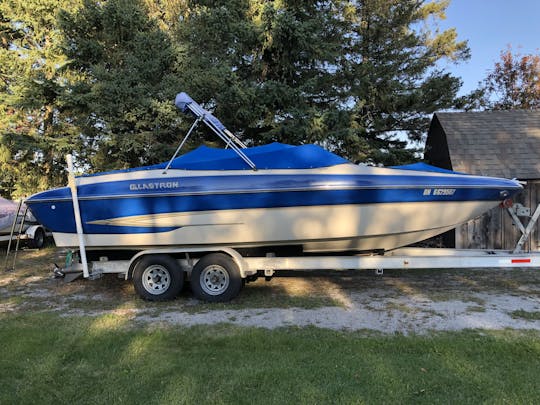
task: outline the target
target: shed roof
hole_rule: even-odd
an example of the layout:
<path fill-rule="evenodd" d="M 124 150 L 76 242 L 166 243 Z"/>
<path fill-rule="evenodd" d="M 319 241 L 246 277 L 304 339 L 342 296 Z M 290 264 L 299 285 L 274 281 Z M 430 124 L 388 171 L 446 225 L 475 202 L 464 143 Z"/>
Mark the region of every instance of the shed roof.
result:
<path fill-rule="evenodd" d="M 503 110 L 495 111 L 444 113 L 436 113 L 432 121 L 437 121 L 443 129 L 453 170 L 488 176 L 524 179 L 540 179 L 540 110 Z M 433 124 L 430 133 L 435 126 Z"/>

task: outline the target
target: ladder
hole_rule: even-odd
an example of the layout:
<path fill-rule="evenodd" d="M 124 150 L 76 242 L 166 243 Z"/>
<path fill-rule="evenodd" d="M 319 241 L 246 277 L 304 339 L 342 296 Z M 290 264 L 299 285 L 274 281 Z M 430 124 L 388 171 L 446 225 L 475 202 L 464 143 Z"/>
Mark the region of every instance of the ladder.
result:
<path fill-rule="evenodd" d="M 17 210 L 11 227 L 10 236 L 8 242 L 4 265 L 4 269 L 6 272 L 14 270 L 16 263 L 18 250 L 20 245 L 21 235 L 23 232 L 25 221 L 27 217 L 28 208 L 25 204 L 24 209 L 22 216 L 21 215 L 21 211 L 23 208 L 23 200 L 21 199 L 18 204 Z M 12 266 L 8 267 L 9 256 L 11 252 L 12 241 L 16 235 L 16 241 L 15 248 L 13 251 L 13 259 Z"/>

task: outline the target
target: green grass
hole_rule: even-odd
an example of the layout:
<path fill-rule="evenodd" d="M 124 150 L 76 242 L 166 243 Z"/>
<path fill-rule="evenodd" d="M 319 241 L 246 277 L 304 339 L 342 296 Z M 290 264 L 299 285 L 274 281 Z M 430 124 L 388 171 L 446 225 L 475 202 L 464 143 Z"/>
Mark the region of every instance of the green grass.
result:
<path fill-rule="evenodd" d="M 486 308 L 482 306 L 476 306 L 472 305 L 474 306 L 468 306 L 466 309 L 467 312 L 475 312 L 482 313 L 486 312 Z"/>
<path fill-rule="evenodd" d="M 533 403 L 540 388 L 540 339 L 536 332 L 467 332 L 438 334 L 427 336 L 381 336 L 363 332 L 336 332 L 314 328 L 269 330 L 222 325 L 187 328 L 131 323 L 125 318 L 115 316 L 87 317 L 65 317 L 45 313 L 29 315 L 0 314 L 0 403 L 107 404 L 111 403 L 146 404 L 179 404 L 324 403 Z"/>
<path fill-rule="evenodd" d="M 517 310 L 510 313 L 511 316 L 516 319 L 519 318 L 533 321 L 540 320 L 540 311 L 526 311 L 522 309 L 521 310 Z"/>

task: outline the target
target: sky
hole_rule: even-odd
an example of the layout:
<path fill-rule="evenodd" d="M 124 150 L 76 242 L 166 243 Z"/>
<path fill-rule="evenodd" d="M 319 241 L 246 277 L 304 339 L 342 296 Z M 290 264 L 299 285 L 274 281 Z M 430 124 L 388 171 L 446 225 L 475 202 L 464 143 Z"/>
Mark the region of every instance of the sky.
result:
<path fill-rule="evenodd" d="M 458 40 L 467 40 L 471 53 L 471 58 L 466 62 L 461 62 L 458 66 L 451 63 L 445 66 L 447 70 L 463 80 L 463 85 L 459 94 L 466 94 L 478 87 L 478 83 L 484 79 L 500 58 L 500 52 L 506 50 L 508 45 L 511 45 L 513 53 L 528 54 L 540 54 L 540 0 L 451 0 L 446 13 L 446 20 L 439 23 L 441 29 L 455 27 L 458 35 Z"/>

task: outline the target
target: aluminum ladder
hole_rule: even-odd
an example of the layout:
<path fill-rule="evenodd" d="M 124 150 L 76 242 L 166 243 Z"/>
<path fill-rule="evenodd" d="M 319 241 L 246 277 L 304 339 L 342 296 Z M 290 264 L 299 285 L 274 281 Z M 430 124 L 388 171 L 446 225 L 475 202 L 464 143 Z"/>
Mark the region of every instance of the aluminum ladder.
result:
<path fill-rule="evenodd" d="M 16 265 L 17 255 L 19 249 L 21 237 L 24 227 L 25 221 L 27 217 L 28 207 L 24 205 L 24 211 L 21 217 L 21 211 L 23 208 L 23 200 L 21 199 L 18 204 L 17 210 L 12 224 L 5 257 L 4 268 L 6 272 L 14 270 Z M 13 251 L 13 259 L 12 266 L 8 267 L 9 256 L 11 252 L 11 248 L 13 240 L 16 235 L 16 241 L 15 248 Z M 17 230 L 16 228 L 20 217 L 21 219 Z"/>

